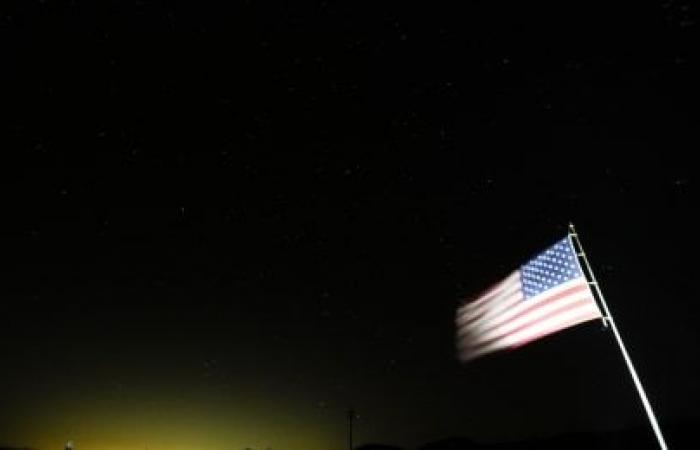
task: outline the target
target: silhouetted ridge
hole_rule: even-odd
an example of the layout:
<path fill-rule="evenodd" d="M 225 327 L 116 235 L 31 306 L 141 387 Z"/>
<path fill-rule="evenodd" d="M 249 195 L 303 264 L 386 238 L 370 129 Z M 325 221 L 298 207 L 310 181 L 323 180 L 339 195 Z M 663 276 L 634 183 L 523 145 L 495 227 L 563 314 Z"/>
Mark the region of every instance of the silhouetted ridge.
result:
<path fill-rule="evenodd" d="M 462 437 L 451 437 L 431 442 L 420 446 L 417 450 L 581 450 L 658 450 L 658 444 L 654 435 L 650 428 L 645 427 L 607 432 L 585 432 L 569 433 L 546 438 L 529 439 L 515 442 L 495 443 L 477 443 L 470 439 Z M 665 427 L 664 434 L 670 449 L 675 450 L 696 448 L 694 434 L 699 426 L 691 424 L 677 424 Z"/>
<path fill-rule="evenodd" d="M 403 450 L 401 447 L 387 444 L 371 443 L 367 444 L 365 444 L 357 447 L 353 450 Z"/>
<path fill-rule="evenodd" d="M 487 448 L 469 439 L 462 437 L 451 437 L 428 443 L 418 448 L 420 450 L 467 450 Z"/>

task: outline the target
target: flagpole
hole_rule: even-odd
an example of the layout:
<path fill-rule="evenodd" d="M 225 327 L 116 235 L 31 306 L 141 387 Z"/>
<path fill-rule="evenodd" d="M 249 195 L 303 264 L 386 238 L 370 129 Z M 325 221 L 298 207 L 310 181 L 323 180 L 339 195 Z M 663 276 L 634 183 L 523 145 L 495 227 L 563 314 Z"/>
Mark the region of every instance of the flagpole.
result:
<path fill-rule="evenodd" d="M 353 420 L 355 417 L 355 412 L 352 408 L 347 410 L 347 450 L 353 450 Z"/>
<path fill-rule="evenodd" d="M 658 441 L 661 450 L 666 450 L 668 449 L 655 415 L 635 368 L 623 342 L 617 327 L 608 307 L 590 264 L 584 251 L 572 222 L 569 225 L 569 236 L 576 242 L 577 248 L 577 254 L 584 263 L 590 279 L 589 283 L 595 290 L 605 314 L 604 321 L 612 330 L 640 397 L 652 428 Z"/>

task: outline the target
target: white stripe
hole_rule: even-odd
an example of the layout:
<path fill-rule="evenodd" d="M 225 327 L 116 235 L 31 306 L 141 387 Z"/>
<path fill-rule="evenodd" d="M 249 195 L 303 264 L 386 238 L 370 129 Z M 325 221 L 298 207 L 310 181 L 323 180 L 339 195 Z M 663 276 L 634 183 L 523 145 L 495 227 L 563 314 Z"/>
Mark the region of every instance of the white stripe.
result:
<path fill-rule="evenodd" d="M 515 292 L 502 299 L 495 305 L 480 316 L 469 317 L 465 318 L 459 318 L 457 322 L 458 330 L 464 330 L 476 326 L 477 324 L 485 322 L 507 310 L 515 305 L 519 304 L 523 299 L 522 290 L 518 289 Z"/>
<path fill-rule="evenodd" d="M 491 317 L 519 302 L 524 298 L 518 282 L 497 297 L 492 300 L 493 303 L 490 303 L 479 309 L 470 313 L 459 316 L 457 321 L 459 326 L 469 326 L 470 323 L 477 321 L 483 320 L 488 317 Z"/>
<path fill-rule="evenodd" d="M 534 321 L 547 316 L 557 310 L 580 302 L 595 303 L 587 290 L 583 290 L 574 294 L 566 296 L 538 307 L 538 303 L 546 303 L 550 298 L 539 299 L 537 304 L 530 304 L 529 300 L 518 305 L 518 310 L 521 311 L 525 308 L 519 308 L 522 304 L 535 309 L 533 309 L 511 320 L 507 320 L 497 324 L 488 321 L 480 324 L 478 328 L 484 332 L 479 334 L 478 338 L 485 341 L 507 334 L 520 327 Z M 513 317 L 512 313 L 507 315 Z"/>
<path fill-rule="evenodd" d="M 461 342 L 461 349 L 460 358 L 465 361 L 470 360 L 487 353 L 502 349 L 507 348 L 526 343 L 535 338 L 539 338 L 586 321 L 597 319 L 601 316 L 594 301 L 586 301 L 576 308 L 562 312 L 544 320 L 535 323 L 510 335 L 504 336 L 483 347 L 473 350 L 469 350 L 475 343 L 469 343 Z"/>
<path fill-rule="evenodd" d="M 567 290 L 586 283 L 582 277 L 567 281 L 554 288 L 545 291 L 524 301 L 518 303 L 511 308 L 506 310 L 501 314 L 497 316 L 489 316 L 488 322 L 485 327 L 482 321 L 472 324 L 483 329 L 487 326 L 490 327 L 502 325 L 525 310 L 536 306 L 546 301 L 553 296 L 558 295 Z M 590 295 L 590 288 L 584 291 Z"/>
<path fill-rule="evenodd" d="M 508 302 L 512 301 L 512 294 L 520 292 L 521 287 L 520 278 L 520 273 L 516 271 L 498 288 L 498 292 L 490 294 L 478 300 L 479 304 L 475 305 L 472 303 L 466 305 L 458 310 L 458 322 L 463 323 L 467 322 L 480 315 L 493 309 L 504 302 Z"/>
<path fill-rule="evenodd" d="M 511 308 L 499 308 L 500 314 L 488 311 L 482 316 L 458 329 L 458 348 L 462 351 L 461 359 L 471 359 L 482 354 L 512 346 L 519 342 L 523 342 L 531 339 L 541 333 L 542 337 L 572 325 L 601 317 L 600 311 L 584 278 L 579 277 L 529 299 L 525 302 L 519 302 Z M 566 290 L 583 285 L 587 286 L 585 290 L 568 295 L 551 303 L 538 308 L 537 305 L 544 303 Z M 551 317 L 545 317 L 561 308 L 579 304 L 576 308 L 561 312 Z M 520 317 L 514 317 L 530 308 L 534 308 Z M 489 341 L 493 341 L 483 347 L 474 348 Z M 521 330 L 516 329 L 522 326 L 527 326 Z"/>
<path fill-rule="evenodd" d="M 596 319 L 600 317 L 596 306 L 594 302 L 585 302 L 576 308 L 565 311 L 544 320 L 538 322 L 511 335 L 509 339 L 513 346 L 527 342 L 532 338 L 544 336 L 575 325 L 585 321 Z"/>
<path fill-rule="evenodd" d="M 596 315 L 593 319 L 598 317 L 596 313 L 597 308 L 589 300 L 585 298 L 570 306 L 576 306 L 572 309 L 569 309 L 555 313 L 551 316 L 528 324 L 526 323 L 522 329 L 514 330 L 510 333 L 496 334 L 487 339 L 479 335 L 474 335 L 460 343 L 460 348 L 466 351 L 470 349 L 477 351 L 508 347 L 522 341 L 521 336 L 531 337 L 542 331 L 542 328 L 554 324 L 554 332 L 562 328 L 556 328 L 557 322 L 557 318 L 565 317 L 572 314 L 583 311 Z M 535 334 L 527 334 L 531 332 Z"/>
<path fill-rule="evenodd" d="M 459 309 L 461 314 L 465 314 L 473 310 L 490 301 L 490 299 L 499 294 L 505 289 L 509 288 L 513 282 L 519 283 L 520 279 L 520 274 L 519 270 L 516 270 L 507 277 L 482 294 L 475 300 L 466 304 Z"/>

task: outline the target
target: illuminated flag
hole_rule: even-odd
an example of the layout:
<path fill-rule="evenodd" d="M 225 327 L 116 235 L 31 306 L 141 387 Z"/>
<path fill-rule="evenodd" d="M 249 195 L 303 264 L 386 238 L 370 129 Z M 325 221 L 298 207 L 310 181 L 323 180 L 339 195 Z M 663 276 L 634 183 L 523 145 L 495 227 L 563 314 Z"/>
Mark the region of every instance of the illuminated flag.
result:
<path fill-rule="evenodd" d="M 603 317 L 602 316 L 579 264 L 571 238 L 567 236 L 532 259 L 473 301 L 458 308 L 456 317 L 458 357 L 463 361 L 468 361 L 491 352 L 519 347 L 537 339 L 583 322 Z"/>

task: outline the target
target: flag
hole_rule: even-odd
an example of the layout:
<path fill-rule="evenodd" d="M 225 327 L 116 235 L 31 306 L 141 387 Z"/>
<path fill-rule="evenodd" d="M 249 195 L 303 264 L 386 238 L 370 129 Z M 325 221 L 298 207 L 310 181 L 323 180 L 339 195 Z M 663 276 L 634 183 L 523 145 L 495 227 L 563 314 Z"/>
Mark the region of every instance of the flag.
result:
<path fill-rule="evenodd" d="M 532 341 L 572 326 L 602 317 L 586 278 L 581 269 L 571 238 L 567 236 L 537 255 L 473 301 L 462 306 L 457 311 L 456 318 L 458 358 L 466 362 L 495 351 L 520 347 Z"/>

